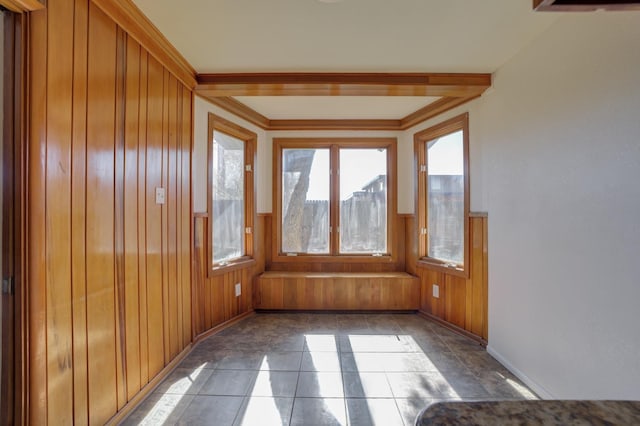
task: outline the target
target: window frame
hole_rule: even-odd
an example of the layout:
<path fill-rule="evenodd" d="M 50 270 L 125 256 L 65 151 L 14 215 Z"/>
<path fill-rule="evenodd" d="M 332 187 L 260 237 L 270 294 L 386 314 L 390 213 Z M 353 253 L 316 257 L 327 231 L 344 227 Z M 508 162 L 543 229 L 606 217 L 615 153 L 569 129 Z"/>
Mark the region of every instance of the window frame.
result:
<path fill-rule="evenodd" d="M 469 230 L 470 200 L 469 157 L 469 113 L 464 113 L 414 134 L 414 154 L 416 161 L 415 165 L 416 187 L 416 197 L 417 227 L 416 231 L 418 242 L 418 266 L 440 271 L 452 275 L 468 278 L 469 274 L 470 249 Z M 464 212 L 463 253 L 463 264 L 453 267 L 449 262 L 428 256 L 428 210 L 427 206 L 428 196 L 428 175 L 427 142 L 458 131 L 463 131 Z M 421 232 L 426 229 L 426 233 Z"/>
<path fill-rule="evenodd" d="M 255 261 L 254 256 L 255 250 L 256 196 L 254 188 L 256 175 L 255 171 L 257 134 L 215 114 L 208 112 L 207 155 L 208 160 L 207 183 L 207 221 L 208 225 L 206 230 L 207 240 L 207 251 L 208 273 L 209 277 L 253 264 Z M 213 263 L 213 144 L 216 131 L 232 136 L 244 142 L 244 171 L 245 175 L 244 184 L 244 254 L 227 262 L 219 263 Z M 249 165 L 251 170 L 246 170 Z"/>
<path fill-rule="evenodd" d="M 310 261 L 324 263 L 390 263 L 397 262 L 396 238 L 397 206 L 397 175 L 396 171 L 397 153 L 397 138 L 273 138 L 273 206 L 272 243 L 273 262 L 306 262 Z M 361 254 L 357 253 L 339 254 L 339 240 L 340 236 L 338 232 L 330 232 L 329 239 L 329 254 L 298 253 L 291 255 L 282 251 L 282 154 L 284 149 L 323 149 L 330 148 L 330 205 L 329 209 L 330 223 L 332 230 L 339 226 L 339 205 L 340 201 L 339 172 L 339 158 L 340 148 L 348 149 L 353 148 L 385 148 L 387 152 L 387 253 L 381 255 L 366 253 Z"/>

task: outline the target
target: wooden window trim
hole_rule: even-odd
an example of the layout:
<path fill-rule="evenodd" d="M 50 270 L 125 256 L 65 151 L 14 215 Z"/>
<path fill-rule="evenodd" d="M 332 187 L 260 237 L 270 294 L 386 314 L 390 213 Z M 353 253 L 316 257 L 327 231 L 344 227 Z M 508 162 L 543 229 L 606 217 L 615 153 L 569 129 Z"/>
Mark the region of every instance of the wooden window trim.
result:
<path fill-rule="evenodd" d="M 273 262 L 294 263 L 314 262 L 325 263 L 394 263 L 398 261 L 396 224 L 397 212 L 397 138 L 273 138 L 273 181 L 274 185 L 273 198 L 274 219 L 272 229 L 272 244 Z M 341 254 L 337 252 L 339 244 L 339 234 L 333 231 L 330 236 L 330 246 L 331 254 L 305 254 L 301 253 L 291 257 L 281 251 L 282 195 L 282 150 L 289 148 L 334 148 L 387 148 L 387 254 L 380 256 L 376 256 L 369 254 Z M 339 180 L 334 178 L 334 170 L 331 177 L 330 213 L 332 226 L 339 223 L 339 211 L 337 207 L 339 202 Z M 338 150 L 336 149 L 330 152 L 332 162 L 339 167 Z"/>
<path fill-rule="evenodd" d="M 414 149 L 416 184 L 416 194 L 415 198 L 417 217 L 417 227 L 415 231 L 418 237 L 418 259 L 417 266 L 440 271 L 452 275 L 469 278 L 470 243 L 469 238 L 470 193 L 469 166 L 469 118 L 468 113 L 464 113 L 419 132 L 414 135 Z M 428 227 L 428 213 L 426 205 L 428 187 L 427 186 L 427 171 L 421 171 L 421 166 L 427 166 L 427 157 L 426 142 L 454 132 L 459 130 L 463 130 L 464 182 L 464 262 L 461 268 L 448 267 L 446 262 L 428 256 L 427 242 L 427 234 L 421 234 L 420 230 Z"/>
<path fill-rule="evenodd" d="M 207 149 L 208 161 L 207 184 L 207 214 L 209 226 L 207 230 L 207 246 L 208 276 L 210 277 L 251 265 L 255 262 L 254 258 L 255 249 L 256 199 L 255 186 L 256 172 L 255 174 L 257 134 L 250 131 L 232 122 L 212 113 L 208 113 Z M 251 171 L 245 171 L 244 200 L 245 228 L 250 228 L 252 232 L 244 234 L 245 251 L 244 255 L 223 264 L 213 264 L 213 238 L 211 230 L 213 225 L 213 213 L 212 209 L 213 201 L 212 189 L 213 181 L 213 136 L 216 131 L 230 135 L 245 142 L 245 151 L 244 166 L 251 166 Z"/>

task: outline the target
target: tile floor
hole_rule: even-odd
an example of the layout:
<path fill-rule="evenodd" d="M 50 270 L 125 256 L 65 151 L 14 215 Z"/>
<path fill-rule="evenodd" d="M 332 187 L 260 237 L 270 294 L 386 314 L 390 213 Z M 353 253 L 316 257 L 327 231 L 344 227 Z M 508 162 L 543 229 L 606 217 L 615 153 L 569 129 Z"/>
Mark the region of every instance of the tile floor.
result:
<path fill-rule="evenodd" d="M 274 314 L 254 315 L 199 343 L 174 371 L 123 423 L 151 425 L 169 424 L 200 425 L 413 425 L 416 415 L 434 401 L 457 400 L 536 399 L 535 395 L 476 343 L 437 324 L 412 314 Z"/>

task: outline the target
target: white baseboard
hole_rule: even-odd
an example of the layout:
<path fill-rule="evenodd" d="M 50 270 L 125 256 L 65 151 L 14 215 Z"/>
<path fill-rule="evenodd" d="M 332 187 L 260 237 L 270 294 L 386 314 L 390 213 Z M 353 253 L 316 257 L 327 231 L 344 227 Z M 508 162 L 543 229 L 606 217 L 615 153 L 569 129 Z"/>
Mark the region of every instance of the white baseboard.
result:
<path fill-rule="evenodd" d="M 499 353 L 492 347 L 489 344 L 486 349 L 488 353 L 492 356 L 517 377 L 530 388 L 542 399 L 548 400 L 557 399 L 549 392 L 542 386 L 535 381 L 530 378 L 522 372 L 517 368 L 512 365 L 508 360 Z"/>

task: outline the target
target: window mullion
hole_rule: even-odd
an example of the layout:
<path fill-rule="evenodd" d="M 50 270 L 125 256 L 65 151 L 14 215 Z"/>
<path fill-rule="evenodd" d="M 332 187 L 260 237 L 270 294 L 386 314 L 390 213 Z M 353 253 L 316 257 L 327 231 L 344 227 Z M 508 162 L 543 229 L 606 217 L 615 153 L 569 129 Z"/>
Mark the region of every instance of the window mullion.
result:
<path fill-rule="evenodd" d="M 330 226 L 332 231 L 330 237 L 330 253 L 335 256 L 339 254 L 339 237 L 340 227 L 339 219 L 340 211 L 339 213 L 340 179 L 339 172 L 340 168 L 339 157 L 339 145 L 332 145 L 331 148 L 330 162 L 331 176 L 330 184 L 331 188 L 330 201 Z"/>

